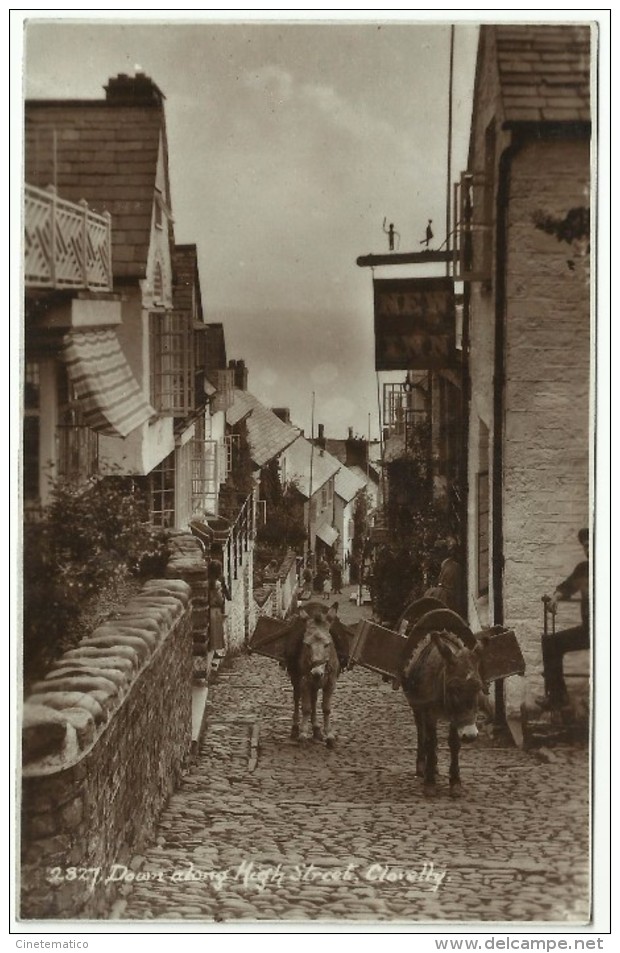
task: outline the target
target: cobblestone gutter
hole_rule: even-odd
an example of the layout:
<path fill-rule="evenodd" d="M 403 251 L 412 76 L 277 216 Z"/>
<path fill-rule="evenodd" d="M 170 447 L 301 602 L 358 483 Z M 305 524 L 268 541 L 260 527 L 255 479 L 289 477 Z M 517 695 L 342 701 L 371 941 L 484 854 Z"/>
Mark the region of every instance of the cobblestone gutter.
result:
<path fill-rule="evenodd" d="M 21 820 L 22 866 L 21 919 L 49 919 L 95 917 L 109 904 L 114 886 L 106 885 L 100 872 L 128 860 L 150 835 L 162 809 L 180 779 L 190 752 L 193 639 L 192 586 L 181 578 L 169 578 L 147 582 L 139 594 L 126 605 L 119 619 L 99 627 L 76 647 L 62 656 L 24 702 L 22 722 L 22 752 L 23 758 Z M 169 566 L 169 575 L 180 575 L 192 565 Z M 192 562 L 193 553 L 183 552 L 183 558 Z M 180 540 L 175 555 L 180 556 L 184 541 Z"/>

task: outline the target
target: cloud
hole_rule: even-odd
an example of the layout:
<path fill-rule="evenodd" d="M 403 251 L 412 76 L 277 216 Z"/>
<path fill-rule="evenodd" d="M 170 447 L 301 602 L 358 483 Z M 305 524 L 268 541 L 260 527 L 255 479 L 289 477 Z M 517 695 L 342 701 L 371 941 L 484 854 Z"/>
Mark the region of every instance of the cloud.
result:
<path fill-rule="evenodd" d="M 338 369 L 335 364 L 329 363 L 322 363 L 315 366 L 311 372 L 311 378 L 313 383 L 317 385 L 327 385 L 332 383 L 338 379 Z"/>
<path fill-rule="evenodd" d="M 358 108 L 337 93 L 333 86 L 305 84 L 301 88 L 301 95 L 306 102 L 315 107 L 316 111 L 331 124 L 340 130 L 344 130 L 358 140 L 364 140 L 377 137 L 399 140 L 397 131 L 391 124 L 380 118 L 371 114 L 367 109 Z"/>
<path fill-rule="evenodd" d="M 293 78 L 290 72 L 272 64 L 264 66 L 242 74 L 241 83 L 247 88 L 263 92 L 281 101 L 288 101 L 293 94 Z"/>

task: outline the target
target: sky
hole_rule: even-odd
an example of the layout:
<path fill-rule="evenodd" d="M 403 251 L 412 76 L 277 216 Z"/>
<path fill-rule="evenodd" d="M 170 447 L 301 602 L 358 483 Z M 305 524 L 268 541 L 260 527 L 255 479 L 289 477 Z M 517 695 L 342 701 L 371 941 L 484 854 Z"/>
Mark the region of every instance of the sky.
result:
<path fill-rule="evenodd" d="M 23 92 L 29 98 L 102 98 L 108 77 L 142 69 L 164 92 L 175 241 L 197 245 L 205 320 L 223 322 L 229 358 L 244 358 L 249 368 L 249 389 L 268 406 L 289 406 L 293 422 L 310 434 L 313 401 L 314 427 L 323 422 L 328 437 L 343 437 L 351 426 L 356 434 L 378 436 L 377 391 L 374 357 L 371 270 L 356 266 L 357 256 L 389 250 L 382 222 L 394 223 L 401 251 L 419 251 L 428 219 L 433 219 L 433 249 L 445 241 L 450 22 L 400 22 L 213 22 L 193 15 L 193 21 L 27 20 L 24 39 Z M 478 30 L 474 23 L 460 22 L 455 27 L 452 180 L 465 170 Z M 376 278 L 420 273 L 410 269 L 378 268 Z"/>

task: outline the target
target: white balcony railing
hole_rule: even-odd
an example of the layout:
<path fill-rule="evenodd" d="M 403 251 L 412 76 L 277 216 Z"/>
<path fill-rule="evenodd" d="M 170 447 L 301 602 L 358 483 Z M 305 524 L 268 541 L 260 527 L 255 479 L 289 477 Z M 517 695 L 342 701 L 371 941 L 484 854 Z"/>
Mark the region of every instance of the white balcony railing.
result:
<path fill-rule="evenodd" d="M 112 290 L 111 224 L 110 213 L 99 215 L 90 210 L 85 200 L 76 205 L 58 197 L 53 187 L 45 190 L 26 184 L 25 189 L 24 227 L 25 286 L 55 289 L 85 289 L 108 292 Z"/>

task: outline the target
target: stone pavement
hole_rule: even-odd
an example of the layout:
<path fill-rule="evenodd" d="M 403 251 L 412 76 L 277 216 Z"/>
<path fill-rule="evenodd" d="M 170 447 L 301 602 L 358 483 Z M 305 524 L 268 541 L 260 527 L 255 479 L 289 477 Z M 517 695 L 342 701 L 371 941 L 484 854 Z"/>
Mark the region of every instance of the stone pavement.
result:
<path fill-rule="evenodd" d="M 293 695 L 284 672 L 269 658 L 239 656 L 222 667 L 209 693 L 207 725 L 198 759 L 163 814 L 154 843 L 123 878 L 123 899 L 110 914 L 115 920 L 274 921 L 383 922 L 417 924 L 504 922 L 584 923 L 589 917 L 588 836 L 588 753 L 585 746 L 555 749 L 546 760 L 486 736 L 461 752 L 463 797 L 455 801 L 448 796 L 446 731 L 442 732 L 439 756 L 440 797 L 426 800 L 414 766 L 415 724 L 402 692 L 395 692 L 374 673 L 358 668 L 341 676 L 332 708 L 339 741 L 334 751 L 317 742 L 303 747 L 289 739 Z M 358 619 L 364 610 L 342 602 L 343 621 Z"/>

